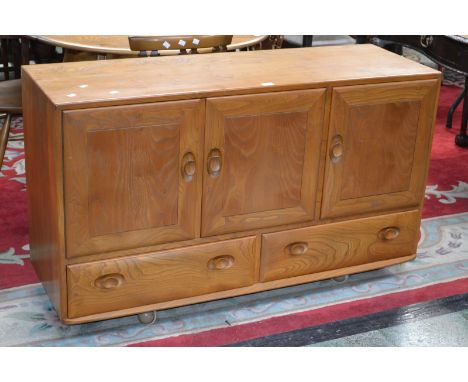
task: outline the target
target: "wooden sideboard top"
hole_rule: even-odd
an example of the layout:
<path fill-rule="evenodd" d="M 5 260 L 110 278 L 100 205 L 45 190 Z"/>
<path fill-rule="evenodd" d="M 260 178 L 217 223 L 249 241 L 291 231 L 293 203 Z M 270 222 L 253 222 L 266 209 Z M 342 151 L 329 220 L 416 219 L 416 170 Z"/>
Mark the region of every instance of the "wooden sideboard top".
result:
<path fill-rule="evenodd" d="M 408 79 L 439 78 L 440 72 L 414 62 L 375 46 L 370 45 L 354 45 L 223 53 L 108 60 L 22 66 L 23 73 L 32 78 L 58 109 L 73 109 L 100 106 L 219 96 L 312 88 L 327 86 L 399 81 Z"/>

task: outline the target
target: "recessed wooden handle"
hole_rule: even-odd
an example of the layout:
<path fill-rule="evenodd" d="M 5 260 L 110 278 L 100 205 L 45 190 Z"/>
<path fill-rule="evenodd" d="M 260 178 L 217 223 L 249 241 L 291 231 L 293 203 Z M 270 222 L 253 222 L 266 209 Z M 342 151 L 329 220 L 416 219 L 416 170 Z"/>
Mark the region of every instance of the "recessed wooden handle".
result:
<path fill-rule="evenodd" d="M 337 162 L 342 158 L 344 149 L 343 148 L 343 140 L 341 136 L 337 134 L 332 140 L 332 142 L 330 148 L 330 158 L 333 164 Z"/>
<path fill-rule="evenodd" d="M 383 229 L 379 232 L 379 234 L 380 238 L 384 240 L 391 240 L 395 239 L 399 236 L 400 232 L 400 229 L 397 227 L 387 227 Z"/>
<path fill-rule="evenodd" d="M 215 148 L 211 150 L 208 156 L 207 169 L 209 175 L 214 176 L 219 176 L 219 175 L 221 171 L 222 163 L 221 152 L 220 150 Z"/>
<path fill-rule="evenodd" d="M 109 274 L 102 276 L 95 280 L 95 286 L 101 289 L 113 289 L 117 288 L 123 284 L 124 280 L 124 276 L 120 274 L 116 273 L 112 274 Z"/>
<path fill-rule="evenodd" d="M 288 246 L 289 252 L 290 254 L 295 256 L 302 255 L 306 253 L 308 249 L 308 244 L 305 242 L 295 242 L 297 243 L 293 243 Z"/>
<path fill-rule="evenodd" d="M 212 259 L 208 262 L 208 268 L 214 270 L 222 270 L 230 268 L 234 264 L 235 258 L 229 255 L 221 255 L 223 256 L 218 256 Z"/>
<path fill-rule="evenodd" d="M 182 160 L 182 164 L 181 168 L 182 172 L 182 175 L 186 181 L 191 181 L 193 178 L 195 174 L 196 170 L 196 164 L 194 155 L 190 152 L 185 154 Z"/>

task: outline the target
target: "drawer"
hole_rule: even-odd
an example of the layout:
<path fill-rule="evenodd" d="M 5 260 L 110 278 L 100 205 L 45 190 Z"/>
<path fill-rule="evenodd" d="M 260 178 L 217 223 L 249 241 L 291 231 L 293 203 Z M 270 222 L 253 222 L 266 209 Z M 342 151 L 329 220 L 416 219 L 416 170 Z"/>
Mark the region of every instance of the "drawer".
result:
<path fill-rule="evenodd" d="M 257 256 L 256 236 L 171 250 L 155 253 L 67 266 L 68 300 L 68 317 L 71 318 L 124 309 L 184 298 L 252 285 L 256 280 Z"/>
<path fill-rule="evenodd" d="M 419 237 L 420 217 L 418 211 L 413 211 L 376 217 L 366 218 L 268 234 L 263 235 L 262 240 L 261 264 L 260 281 L 268 281 L 337 269 L 416 254 L 417 243 Z"/>

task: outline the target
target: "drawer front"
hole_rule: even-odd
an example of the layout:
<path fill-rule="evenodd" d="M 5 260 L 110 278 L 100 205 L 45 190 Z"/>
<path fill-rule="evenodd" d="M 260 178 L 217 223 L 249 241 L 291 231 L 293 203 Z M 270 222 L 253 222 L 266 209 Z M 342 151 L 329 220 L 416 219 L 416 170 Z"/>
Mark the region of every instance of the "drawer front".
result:
<path fill-rule="evenodd" d="M 67 266 L 68 294 L 68 317 L 72 318 L 179 299 L 251 285 L 256 281 L 258 257 L 257 253 L 256 236 L 244 238 L 136 256 Z"/>
<path fill-rule="evenodd" d="M 260 281 L 268 281 L 337 269 L 415 254 L 419 236 L 420 218 L 418 211 L 413 211 L 382 216 L 329 224 L 263 235 L 262 242 L 261 264 Z"/>

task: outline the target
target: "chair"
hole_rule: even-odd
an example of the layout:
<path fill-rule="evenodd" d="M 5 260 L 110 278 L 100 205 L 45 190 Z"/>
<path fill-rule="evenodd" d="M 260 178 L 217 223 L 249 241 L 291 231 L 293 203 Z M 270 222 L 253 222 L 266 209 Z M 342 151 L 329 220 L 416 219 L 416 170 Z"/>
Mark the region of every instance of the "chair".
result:
<path fill-rule="evenodd" d="M 220 52 L 227 51 L 227 47 L 232 41 L 232 35 L 188 35 L 184 36 L 129 36 L 129 43 L 131 51 L 139 51 L 139 57 L 155 56 L 159 56 L 161 51 L 179 51 L 179 54 L 185 54 L 189 53 L 194 54 L 199 53 L 200 49 L 213 52 Z"/>
<path fill-rule="evenodd" d="M 3 162 L 5 152 L 9 134 L 11 122 L 11 117 L 14 115 L 22 115 L 22 109 L 21 86 L 21 80 L 12 80 L 8 81 L 0 81 L 0 115 L 4 114 L 4 121 L 3 126 L 0 132 L 0 169 Z"/>

